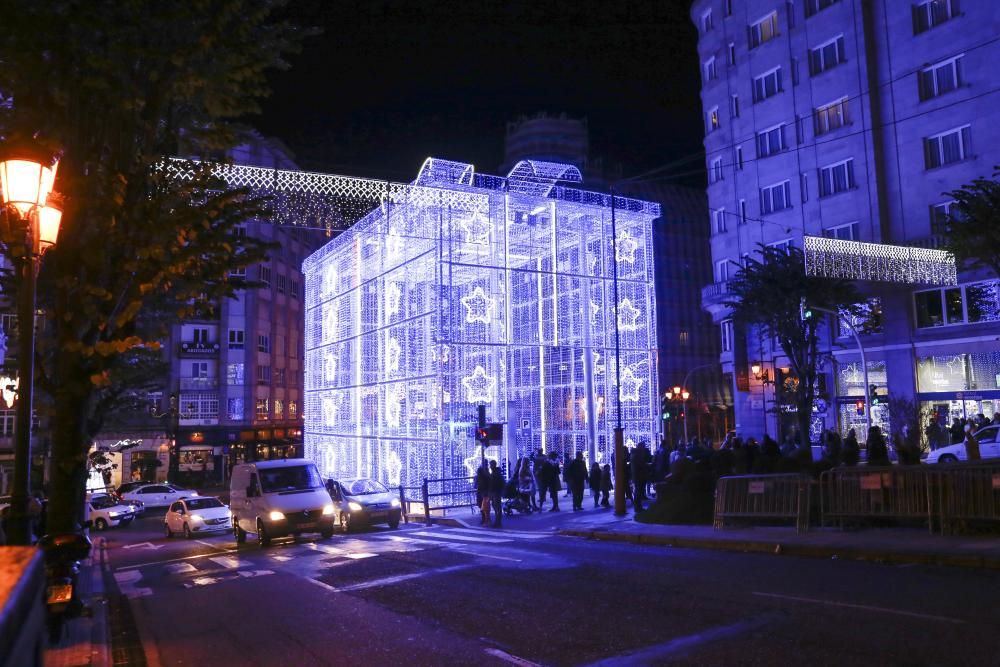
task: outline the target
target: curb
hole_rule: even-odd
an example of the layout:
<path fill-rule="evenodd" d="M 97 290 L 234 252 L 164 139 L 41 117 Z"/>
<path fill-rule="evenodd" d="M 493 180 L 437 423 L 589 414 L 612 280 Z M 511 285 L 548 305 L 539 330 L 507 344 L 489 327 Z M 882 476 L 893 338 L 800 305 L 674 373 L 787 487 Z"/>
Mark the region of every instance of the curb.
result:
<path fill-rule="evenodd" d="M 896 564 L 912 564 L 981 569 L 1000 570 L 1000 557 L 920 552 L 895 552 L 871 550 L 855 547 L 834 547 L 757 541 L 696 538 L 611 531 L 602 529 L 592 530 L 559 529 L 558 534 L 588 539 L 646 545 L 752 553 L 820 558 L 837 558 L 850 560 Z"/>
<path fill-rule="evenodd" d="M 107 566 L 105 541 L 102 537 L 99 543 L 99 555 L 97 560 L 91 558 L 91 594 L 92 624 L 91 665 L 101 667 L 112 664 L 108 593 L 104 585 L 104 577 Z"/>

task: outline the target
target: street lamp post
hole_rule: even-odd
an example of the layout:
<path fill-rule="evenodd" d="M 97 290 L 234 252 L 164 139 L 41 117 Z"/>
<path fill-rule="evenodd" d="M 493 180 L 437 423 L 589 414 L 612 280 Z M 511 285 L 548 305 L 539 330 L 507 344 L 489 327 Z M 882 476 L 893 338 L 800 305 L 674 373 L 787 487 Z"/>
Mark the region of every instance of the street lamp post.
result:
<path fill-rule="evenodd" d="M 167 418 L 166 432 L 170 442 L 169 449 L 168 472 L 167 477 L 169 482 L 177 482 L 177 477 L 179 473 L 179 456 L 177 438 L 180 417 L 189 417 L 193 412 L 194 404 L 189 404 L 187 413 L 182 413 L 179 407 L 179 400 L 176 393 L 171 393 L 168 398 L 168 407 L 163 413 L 157 412 L 155 404 L 150 406 L 150 414 L 153 418 L 160 419 Z"/>
<path fill-rule="evenodd" d="M 615 347 L 616 399 L 616 426 L 614 430 L 614 461 L 615 465 L 614 506 L 614 515 L 623 517 L 626 513 L 626 502 L 625 489 L 627 482 L 625 463 L 624 429 L 622 424 L 621 387 L 620 329 L 618 315 L 619 293 L 616 214 L 615 191 L 613 185 L 610 189 L 613 283 L 613 290 L 615 305 L 614 321 Z"/>
<path fill-rule="evenodd" d="M 766 390 L 767 384 L 774 384 L 774 380 L 770 378 L 769 370 L 764 368 L 762 362 L 756 360 L 751 366 L 751 372 L 755 379 L 761 382 L 762 398 L 762 408 L 763 414 L 762 418 L 764 435 L 768 436 L 767 425 Z"/>
<path fill-rule="evenodd" d="M 44 154 L 34 147 L 20 147 L 6 146 L 0 154 L 0 185 L 2 189 L 4 225 L 11 253 L 17 264 L 19 278 L 17 304 L 19 369 L 15 421 L 15 457 L 8 539 L 9 544 L 29 545 L 31 541 L 28 507 L 30 495 L 32 399 L 34 360 L 35 283 L 42 253 L 56 242 L 62 213 L 61 206 L 52 192 L 58 161 L 52 154 Z"/>
<path fill-rule="evenodd" d="M 689 370 L 686 375 L 683 382 L 683 387 L 687 388 L 691 377 L 696 371 L 717 366 L 714 362 L 697 366 Z M 686 403 L 689 396 L 689 392 L 685 392 L 686 395 L 683 398 L 685 407 L 684 414 L 684 434 L 685 444 L 688 444 L 688 416 L 686 408 Z"/>

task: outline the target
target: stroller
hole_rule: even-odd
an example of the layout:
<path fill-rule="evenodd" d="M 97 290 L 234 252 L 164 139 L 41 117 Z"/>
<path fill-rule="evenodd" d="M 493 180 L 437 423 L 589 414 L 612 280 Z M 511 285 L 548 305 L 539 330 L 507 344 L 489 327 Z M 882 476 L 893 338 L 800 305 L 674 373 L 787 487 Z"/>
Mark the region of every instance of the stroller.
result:
<path fill-rule="evenodd" d="M 533 509 L 530 503 L 521 496 L 515 479 L 511 479 L 506 485 L 503 493 L 505 500 L 502 507 L 505 516 L 510 517 L 516 512 L 520 514 L 531 514 Z"/>

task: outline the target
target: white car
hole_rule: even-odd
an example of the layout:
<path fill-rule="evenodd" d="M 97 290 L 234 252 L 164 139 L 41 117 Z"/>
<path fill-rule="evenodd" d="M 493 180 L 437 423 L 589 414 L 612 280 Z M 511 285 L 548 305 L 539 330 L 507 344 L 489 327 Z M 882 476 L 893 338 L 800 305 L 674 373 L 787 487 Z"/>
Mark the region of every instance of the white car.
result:
<path fill-rule="evenodd" d="M 170 506 L 165 516 L 165 533 L 168 538 L 177 533 L 183 534 L 185 538 L 191 539 L 196 533 L 205 533 L 217 531 L 228 532 L 232 526 L 231 514 L 228 507 L 221 502 L 218 498 L 209 496 L 192 496 L 175 502 Z"/>
<path fill-rule="evenodd" d="M 1000 458 L 1000 441 L 998 437 L 1000 433 L 1000 425 L 989 425 L 976 432 L 975 436 L 979 443 L 980 454 L 982 459 Z M 964 442 L 939 448 L 930 452 L 924 461 L 928 464 L 943 463 L 941 464 L 953 463 L 967 460 L 966 450 Z"/>
<path fill-rule="evenodd" d="M 141 501 L 146 508 L 153 507 L 166 507 L 178 500 L 198 495 L 196 491 L 180 488 L 168 483 L 153 483 L 137 487 L 123 494 L 123 500 L 128 501 Z"/>
<path fill-rule="evenodd" d="M 87 505 L 88 517 L 95 529 L 102 531 L 112 527 L 125 526 L 129 524 L 135 516 L 131 507 L 117 503 L 112 497 L 106 494 L 100 494 L 87 499 Z"/>

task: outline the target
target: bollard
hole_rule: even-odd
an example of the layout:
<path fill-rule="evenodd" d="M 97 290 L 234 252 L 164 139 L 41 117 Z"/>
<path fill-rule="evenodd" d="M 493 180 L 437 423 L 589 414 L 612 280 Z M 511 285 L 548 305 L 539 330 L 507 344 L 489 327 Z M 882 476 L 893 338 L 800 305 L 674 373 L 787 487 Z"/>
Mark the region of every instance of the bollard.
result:
<path fill-rule="evenodd" d="M 404 486 L 400 485 L 399 488 L 399 496 L 401 513 L 402 515 L 404 524 L 408 524 L 408 510 L 409 510 L 405 496 Z"/>
<path fill-rule="evenodd" d="M 428 481 L 425 477 L 422 484 L 422 490 L 426 525 L 430 526 L 432 523 L 430 513 L 429 500 L 428 485 Z"/>

